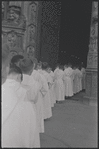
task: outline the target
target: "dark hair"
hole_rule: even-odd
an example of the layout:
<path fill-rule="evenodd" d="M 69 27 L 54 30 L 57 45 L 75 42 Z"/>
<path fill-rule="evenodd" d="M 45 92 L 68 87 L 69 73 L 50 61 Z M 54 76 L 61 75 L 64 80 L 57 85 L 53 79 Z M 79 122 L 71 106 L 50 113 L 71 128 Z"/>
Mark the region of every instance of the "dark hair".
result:
<path fill-rule="evenodd" d="M 22 59 L 22 61 L 20 61 L 19 65 L 21 69 L 24 74 L 28 74 L 32 69 L 34 65 L 34 63 L 31 59 L 27 58 L 23 58 L 25 59 Z"/>
<path fill-rule="evenodd" d="M 63 70 L 63 66 L 61 65 L 59 65 L 59 69 Z"/>
<path fill-rule="evenodd" d="M 42 65 L 42 69 L 45 70 L 48 68 L 49 68 L 49 66 L 47 62 L 43 62 Z"/>
<path fill-rule="evenodd" d="M 25 57 L 21 55 L 16 55 L 14 56 L 13 56 L 11 60 L 11 64 L 14 64 L 20 61 L 20 59 L 23 59 Z"/>
<path fill-rule="evenodd" d="M 21 74 L 21 80 L 23 80 L 23 75 L 21 70 L 18 66 L 14 65 L 12 65 L 9 70 L 9 74 L 8 72 L 9 76 L 11 74 Z"/>

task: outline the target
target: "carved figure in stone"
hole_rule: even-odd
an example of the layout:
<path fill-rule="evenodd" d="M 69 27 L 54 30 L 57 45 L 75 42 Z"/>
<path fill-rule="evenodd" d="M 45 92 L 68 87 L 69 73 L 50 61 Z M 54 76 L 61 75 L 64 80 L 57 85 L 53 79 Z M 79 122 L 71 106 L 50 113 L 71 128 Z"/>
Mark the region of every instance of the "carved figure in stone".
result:
<path fill-rule="evenodd" d="M 31 45 L 27 47 L 27 54 L 30 56 L 34 56 L 35 49 L 33 49 L 35 48 Z"/>
<path fill-rule="evenodd" d="M 4 19 L 4 10 L 5 8 L 4 1 L 2 1 L 2 19 Z"/>
<path fill-rule="evenodd" d="M 8 45 L 9 44 L 11 48 L 16 46 L 16 42 L 17 38 L 16 33 L 12 31 L 13 32 L 8 33 L 7 40 Z"/>
<path fill-rule="evenodd" d="M 36 4 L 34 2 L 31 6 L 31 12 L 34 11 L 36 11 Z"/>
<path fill-rule="evenodd" d="M 95 35 L 95 26 L 92 26 L 91 29 L 91 37 L 94 37 Z"/>
<path fill-rule="evenodd" d="M 30 26 L 30 32 L 29 30 L 30 38 L 29 36 L 30 43 L 34 38 L 35 30 L 35 26 L 33 25 Z"/>
<path fill-rule="evenodd" d="M 98 18 L 98 2 L 94 2 L 93 11 L 93 17 Z"/>
<path fill-rule="evenodd" d="M 18 24 L 19 23 L 20 15 L 20 9 L 15 7 L 9 7 L 7 19 L 10 23 L 11 22 Z"/>
<path fill-rule="evenodd" d="M 88 66 L 91 66 L 93 61 L 93 55 L 89 55 L 88 57 L 88 61 L 87 62 Z"/>
<path fill-rule="evenodd" d="M 36 11 L 34 11 L 34 6 L 32 3 L 31 7 L 30 12 L 30 22 L 34 23 L 35 25 L 36 23 Z M 33 8 L 32 6 L 33 5 Z"/>

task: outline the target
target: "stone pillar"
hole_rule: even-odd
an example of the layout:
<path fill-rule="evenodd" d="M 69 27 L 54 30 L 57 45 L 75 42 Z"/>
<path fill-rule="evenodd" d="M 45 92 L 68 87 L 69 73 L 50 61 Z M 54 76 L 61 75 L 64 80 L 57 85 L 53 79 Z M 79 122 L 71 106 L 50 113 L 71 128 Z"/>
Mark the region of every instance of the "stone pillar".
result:
<path fill-rule="evenodd" d="M 31 1 L 27 2 L 26 0 L 24 8 L 24 12 L 26 16 L 27 20 L 27 24 L 26 31 L 24 39 L 24 44 L 25 50 L 27 53 L 30 58 L 31 56 L 31 60 L 34 56 L 35 57 L 36 46 L 37 40 L 36 42 L 37 36 L 37 24 L 38 10 L 38 6 L 39 2 L 37 1 Z"/>
<path fill-rule="evenodd" d="M 89 50 L 87 60 L 86 78 L 86 96 L 84 96 L 90 99 L 90 103 L 96 103 L 97 99 L 97 77 L 98 69 L 97 71 L 98 57 L 97 51 L 98 49 L 98 2 L 92 2 L 92 13 L 91 22 L 90 37 Z"/>

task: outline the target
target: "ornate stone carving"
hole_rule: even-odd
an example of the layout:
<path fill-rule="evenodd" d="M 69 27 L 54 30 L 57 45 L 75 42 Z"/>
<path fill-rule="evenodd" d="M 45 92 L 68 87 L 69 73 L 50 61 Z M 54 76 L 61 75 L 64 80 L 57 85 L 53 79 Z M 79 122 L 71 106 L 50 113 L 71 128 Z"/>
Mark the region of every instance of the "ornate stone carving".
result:
<path fill-rule="evenodd" d="M 10 46 L 11 49 L 15 47 L 16 46 L 17 36 L 15 32 L 13 31 L 12 31 L 8 33 L 7 38 L 7 42 Z"/>
<path fill-rule="evenodd" d="M 92 91 L 91 96 L 96 98 L 97 96 L 97 76 L 94 72 L 93 74 L 92 81 Z"/>
<path fill-rule="evenodd" d="M 93 55 L 90 54 L 88 57 L 87 62 L 87 66 L 88 68 L 92 66 L 93 60 Z"/>
<path fill-rule="evenodd" d="M 4 14 L 5 6 L 4 1 L 2 1 L 2 19 L 4 19 Z"/>
<path fill-rule="evenodd" d="M 92 81 L 91 83 L 92 78 L 91 74 L 87 73 L 86 76 L 86 94 L 89 98 L 91 95 L 91 91 Z"/>
<path fill-rule="evenodd" d="M 33 41 L 35 37 L 35 29 L 36 29 L 34 25 L 30 25 L 29 28 L 29 33 L 28 31 L 29 35 L 29 41 L 30 43 L 33 42 Z"/>
<path fill-rule="evenodd" d="M 36 13 L 37 5 L 34 3 L 32 3 L 29 8 L 29 19 L 30 17 L 29 22 L 34 24 L 35 26 L 36 24 Z"/>
<path fill-rule="evenodd" d="M 27 47 L 27 54 L 29 58 L 30 56 L 31 60 L 34 56 L 35 49 L 34 46 L 30 45 Z"/>
<path fill-rule="evenodd" d="M 95 2 L 94 0 L 93 7 L 93 13 L 92 17 L 94 17 L 98 18 L 98 2 Z"/>
<path fill-rule="evenodd" d="M 9 7 L 7 18 L 7 21 L 11 23 L 15 23 L 18 24 L 20 19 L 18 18 L 20 18 L 20 14 L 21 10 L 20 8 L 16 8 L 15 6 L 11 7 L 13 6 Z"/>
<path fill-rule="evenodd" d="M 96 54 L 97 55 L 93 55 L 93 67 L 96 68 L 97 68 L 98 60 L 98 55 Z"/>

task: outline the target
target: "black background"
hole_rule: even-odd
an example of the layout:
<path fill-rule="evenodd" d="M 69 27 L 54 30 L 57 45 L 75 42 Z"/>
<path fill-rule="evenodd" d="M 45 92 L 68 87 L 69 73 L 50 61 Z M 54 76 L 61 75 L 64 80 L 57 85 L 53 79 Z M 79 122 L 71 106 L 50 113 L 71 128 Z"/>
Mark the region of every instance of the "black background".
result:
<path fill-rule="evenodd" d="M 72 55 L 76 56 L 80 58 L 80 61 L 83 61 L 86 67 L 87 57 L 88 51 L 89 49 L 88 44 L 89 46 L 90 30 L 91 21 L 92 5 L 92 1 L 90 0 L 64 0 L 60 2 L 62 3 L 61 10 L 61 15 L 60 32 L 60 40 L 59 61 L 63 64 L 64 64 L 68 61 L 68 57 L 70 59 L 71 54 Z"/>

